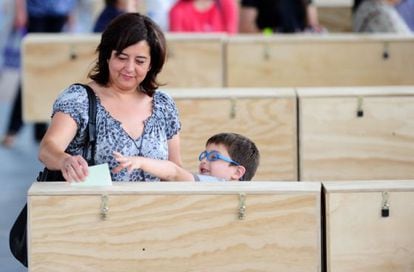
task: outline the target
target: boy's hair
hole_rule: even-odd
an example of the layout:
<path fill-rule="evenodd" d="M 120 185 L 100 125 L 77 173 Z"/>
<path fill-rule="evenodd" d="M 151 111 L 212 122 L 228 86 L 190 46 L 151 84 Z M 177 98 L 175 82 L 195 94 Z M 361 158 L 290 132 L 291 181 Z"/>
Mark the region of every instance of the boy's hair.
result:
<path fill-rule="evenodd" d="M 239 179 L 242 181 L 248 181 L 252 179 L 256 171 L 259 164 L 260 159 L 260 155 L 255 143 L 246 137 L 236 133 L 221 133 L 214 135 L 207 140 L 206 146 L 210 144 L 221 144 L 225 146 L 232 160 L 236 161 L 246 169 L 245 174 Z"/>

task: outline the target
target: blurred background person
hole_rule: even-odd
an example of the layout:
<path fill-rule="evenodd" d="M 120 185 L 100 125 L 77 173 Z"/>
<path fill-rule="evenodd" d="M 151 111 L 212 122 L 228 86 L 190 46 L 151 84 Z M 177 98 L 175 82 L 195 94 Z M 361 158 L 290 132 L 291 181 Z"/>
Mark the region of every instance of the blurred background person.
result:
<path fill-rule="evenodd" d="M 402 0 L 396 7 L 398 12 L 400 15 L 404 20 L 412 32 L 414 31 L 414 0 Z"/>
<path fill-rule="evenodd" d="M 169 29 L 173 32 L 226 32 L 230 34 L 235 34 L 238 32 L 239 16 L 238 2 L 234 0 L 178 0 L 171 9 L 169 15 Z"/>
<path fill-rule="evenodd" d="M 70 19 L 74 21 L 69 23 L 71 26 L 71 32 L 78 33 L 89 33 L 92 31 L 96 16 L 95 12 L 96 2 L 99 0 L 77 0 L 77 3 Z"/>
<path fill-rule="evenodd" d="M 112 19 L 126 12 L 128 8 L 128 0 L 105 0 L 105 4 L 104 8 L 99 15 L 95 23 L 93 30 L 93 32 L 102 32 Z"/>
<path fill-rule="evenodd" d="M 76 0 L 16 0 L 16 16 L 26 28 L 28 33 L 53 33 L 62 32 L 71 15 L 76 5 Z M 1 144 L 6 147 L 11 147 L 14 143 L 16 137 L 23 125 L 22 110 L 21 82 L 19 82 L 18 87 L 9 119 L 6 133 L 1 141 Z M 41 140 L 46 131 L 47 127 L 47 123 L 35 123 L 34 130 L 34 137 L 37 142 Z"/>
<path fill-rule="evenodd" d="M 276 33 L 291 33 L 308 31 L 311 32 L 321 32 L 325 29 L 319 25 L 318 15 L 316 7 L 313 5 L 311 0 L 241 0 L 240 19 L 240 33 L 257 33 L 266 30 L 270 30 Z"/>
<path fill-rule="evenodd" d="M 147 0 L 145 1 L 146 7 L 146 11 L 147 15 L 159 25 L 161 29 L 165 32 L 169 31 L 169 13 L 171 8 L 175 3 L 178 0 Z"/>
<path fill-rule="evenodd" d="M 403 33 L 407 34 L 411 32 L 409 28 L 403 19 L 397 11 L 395 7 L 401 0 L 355 0 L 353 8 L 353 31 L 356 32 L 379 33 Z"/>
<path fill-rule="evenodd" d="M 0 0 L 0 58 L 0 77 L 5 64 L 4 54 L 8 40 L 11 34 L 14 30 L 19 28 L 23 26 L 23 23 L 18 20 L 20 19 L 16 13 L 16 7 L 22 0 L 15 1 L 11 0 Z"/>

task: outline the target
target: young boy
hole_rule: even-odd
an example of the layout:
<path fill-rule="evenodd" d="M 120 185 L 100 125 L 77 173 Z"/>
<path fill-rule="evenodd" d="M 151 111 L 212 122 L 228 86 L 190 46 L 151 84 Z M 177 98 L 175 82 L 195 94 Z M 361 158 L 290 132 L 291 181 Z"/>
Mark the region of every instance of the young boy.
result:
<path fill-rule="evenodd" d="M 167 160 L 159 160 L 136 156 L 137 157 L 126 157 L 115 151 L 114 156 L 120 165 L 113 170 L 115 173 L 127 168 L 129 172 L 135 169 L 141 169 L 163 180 L 170 181 L 250 181 L 253 177 L 259 164 L 260 156 L 259 151 L 254 143 L 244 136 L 234 133 L 220 133 L 209 138 L 206 143 L 206 150 L 202 152 L 199 156 L 200 163 L 199 168 L 199 174 L 194 174 Z"/>

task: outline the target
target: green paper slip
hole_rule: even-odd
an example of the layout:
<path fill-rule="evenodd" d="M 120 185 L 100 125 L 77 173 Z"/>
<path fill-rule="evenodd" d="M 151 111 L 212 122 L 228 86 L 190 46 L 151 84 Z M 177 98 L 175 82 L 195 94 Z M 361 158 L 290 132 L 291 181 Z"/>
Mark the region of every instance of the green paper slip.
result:
<path fill-rule="evenodd" d="M 108 164 L 106 162 L 105 164 L 95 165 L 96 166 L 91 166 L 88 168 L 89 172 L 88 176 L 84 182 L 72 182 L 71 185 L 74 186 L 111 186 L 112 182 Z"/>

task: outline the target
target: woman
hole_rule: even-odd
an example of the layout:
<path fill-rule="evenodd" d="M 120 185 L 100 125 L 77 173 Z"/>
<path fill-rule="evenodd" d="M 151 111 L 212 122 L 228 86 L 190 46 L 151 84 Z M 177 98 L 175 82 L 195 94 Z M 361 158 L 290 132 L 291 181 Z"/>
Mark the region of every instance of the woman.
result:
<path fill-rule="evenodd" d="M 156 76 L 161 70 L 165 61 L 166 47 L 165 37 L 159 27 L 147 17 L 136 13 L 126 13 L 115 18 L 108 26 L 102 34 L 101 41 L 97 48 L 98 58 L 96 65 L 88 75 L 93 80 L 88 84 L 94 91 L 97 97 L 97 112 L 96 123 L 97 139 L 95 159 L 96 164 L 108 163 L 111 170 L 117 166 L 117 162 L 112 155 L 114 151 L 130 156 L 143 156 L 156 159 L 170 160 L 175 163 L 181 165 L 181 159 L 179 151 L 179 135 L 180 125 L 177 108 L 173 100 L 166 93 L 155 90 L 160 86 L 156 81 Z M 49 170 L 61 170 L 64 177 L 67 181 L 81 181 L 85 179 L 88 173 L 88 166 L 86 160 L 81 155 L 86 135 L 85 131 L 88 121 L 88 101 L 86 91 L 82 86 L 73 85 L 63 91 L 54 104 L 51 124 L 40 145 L 39 158 Z M 139 170 L 129 173 L 125 170 L 118 173 L 111 173 L 113 181 L 159 181 L 156 177 Z"/>

